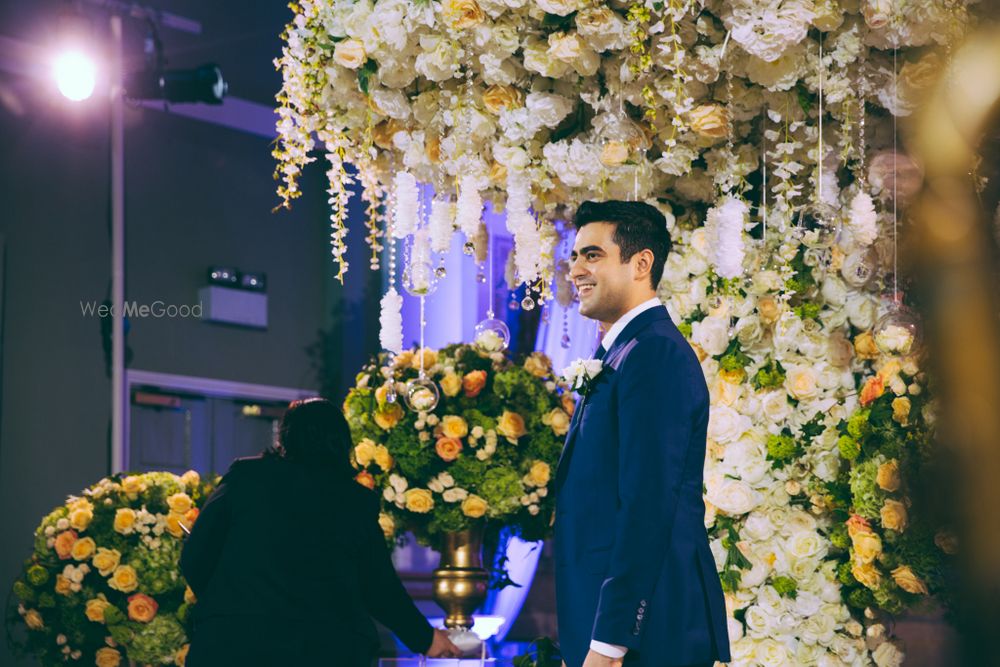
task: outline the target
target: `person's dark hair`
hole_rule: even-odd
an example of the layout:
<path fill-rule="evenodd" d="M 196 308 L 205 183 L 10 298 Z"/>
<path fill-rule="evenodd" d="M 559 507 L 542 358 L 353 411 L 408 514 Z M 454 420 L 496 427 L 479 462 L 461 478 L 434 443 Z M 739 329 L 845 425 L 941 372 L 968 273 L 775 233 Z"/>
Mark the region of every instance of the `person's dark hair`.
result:
<path fill-rule="evenodd" d="M 666 220 L 663 214 L 653 206 L 642 202 L 612 200 L 603 202 L 585 201 L 578 207 L 574 220 L 574 225 L 578 230 L 591 223 L 600 222 L 615 224 L 613 240 L 619 246 L 622 263 L 628 262 L 635 254 L 647 248 L 652 251 L 654 257 L 651 269 L 651 277 L 653 289 L 657 287 L 662 277 L 666 259 L 672 247 L 672 240 L 666 226 Z"/>
<path fill-rule="evenodd" d="M 269 455 L 312 465 L 329 465 L 346 474 L 354 474 L 350 461 L 350 451 L 353 446 L 349 427 L 340 409 L 327 400 L 319 398 L 292 401 L 283 417 L 279 429 L 277 444 L 267 451 Z"/>

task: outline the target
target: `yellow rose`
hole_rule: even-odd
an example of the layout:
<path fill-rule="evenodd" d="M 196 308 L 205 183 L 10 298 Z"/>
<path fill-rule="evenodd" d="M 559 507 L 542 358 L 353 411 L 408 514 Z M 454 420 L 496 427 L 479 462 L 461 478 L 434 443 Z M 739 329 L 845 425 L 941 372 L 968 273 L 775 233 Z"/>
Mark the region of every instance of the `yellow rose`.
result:
<path fill-rule="evenodd" d="M 729 134 L 729 115 L 723 106 L 714 104 L 698 106 L 689 112 L 691 129 L 700 136 L 713 139 L 724 138 Z"/>
<path fill-rule="evenodd" d="M 731 371 L 725 370 L 720 370 L 718 373 L 719 378 L 726 383 L 733 385 L 739 385 L 745 380 L 746 376 L 745 370 L 741 369 Z"/>
<path fill-rule="evenodd" d="M 393 466 L 394 462 L 393 458 L 390 454 L 388 448 L 383 445 L 377 445 L 374 455 L 374 462 L 384 471 L 389 471 Z"/>
<path fill-rule="evenodd" d="M 148 596 L 142 593 L 129 596 L 127 610 L 129 619 L 139 622 L 146 623 L 150 622 L 156 615 L 158 610 L 158 605 L 155 600 Z"/>
<path fill-rule="evenodd" d="M 412 512 L 425 514 L 433 510 L 434 502 L 431 492 L 425 489 L 416 489 L 410 489 L 405 492 L 405 503 L 406 509 Z"/>
<path fill-rule="evenodd" d="M 899 489 L 901 482 L 898 462 L 895 458 L 880 465 L 877 471 L 876 481 L 879 487 L 884 490 L 890 492 L 894 492 Z"/>
<path fill-rule="evenodd" d="M 859 530 L 851 537 L 854 549 L 857 559 L 864 563 L 871 563 L 882 551 L 882 545 L 880 537 L 875 533 L 869 530 Z"/>
<path fill-rule="evenodd" d="M 904 565 L 896 568 L 891 572 L 893 579 L 901 588 L 909 593 L 927 595 L 929 592 L 924 582 L 912 571 L 910 567 Z"/>
<path fill-rule="evenodd" d="M 488 508 L 487 502 L 479 496 L 474 495 L 470 495 L 461 503 L 461 509 L 464 515 L 473 518 L 479 518 L 485 515 Z"/>
<path fill-rule="evenodd" d="M 447 415 L 440 421 L 441 433 L 446 437 L 459 439 L 464 437 L 468 434 L 469 430 L 467 422 L 461 416 Z"/>
<path fill-rule="evenodd" d="M 188 653 L 190 648 L 190 644 L 184 644 L 178 652 L 174 660 L 176 667 L 184 667 Z"/>
<path fill-rule="evenodd" d="M 355 458 L 359 466 L 366 467 L 371 464 L 374 459 L 376 448 L 376 444 L 368 438 L 364 438 L 356 445 L 354 450 Z"/>
<path fill-rule="evenodd" d="M 627 161 L 630 151 L 628 145 L 620 141 L 608 141 L 603 146 L 598 160 L 606 167 L 616 167 L 621 165 Z"/>
<path fill-rule="evenodd" d="M 872 360 L 877 359 L 879 355 L 879 351 L 871 332 L 863 332 L 854 338 L 854 346 L 855 352 L 858 358 L 864 360 Z"/>
<path fill-rule="evenodd" d="M 780 317 L 781 311 L 780 307 L 775 299 L 771 297 L 763 297 L 757 300 L 757 309 L 761 322 L 766 326 L 773 324 Z"/>
<path fill-rule="evenodd" d="M 384 513 L 380 513 L 378 520 L 379 525 L 382 530 L 384 535 L 387 539 L 392 538 L 396 530 L 394 521 L 390 515 Z"/>
<path fill-rule="evenodd" d="M 446 462 L 451 462 L 457 459 L 463 447 L 462 442 L 455 438 L 441 437 L 436 441 L 435 450 L 439 457 Z"/>
<path fill-rule="evenodd" d="M 526 371 L 535 377 L 539 378 L 543 378 L 551 375 L 552 369 L 552 364 L 550 359 L 543 353 L 539 352 L 535 352 L 528 356 L 524 363 L 524 367 Z"/>
<path fill-rule="evenodd" d="M 355 477 L 355 481 L 370 490 L 375 490 L 376 482 L 372 475 L 366 471 L 360 471 Z"/>
<path fill-rule="evenodd" d="M 198 601 L 193 591 L 188 584 L 187 586 L 186 584 L 183 598 L 185 603 L 189 604 L 194 604 Z"/>
<path fill-rule="evenodd" d="M 497 432 L 509 440 L 514 441 L 526 434 L 526 430 L 524 420 L 518 413 L 506 410 L 505 409 L 499 420 L 497 428 Z"/>
<path fill-rule="evenodd" d="M 58 556 L 62 560 L 68 560 L 71 556 L 72 548 L 78 538 L 77 532 L 71 530 L 67 530 L 56 536 L 53 546 Z"/>
<path fill-rule="evenodd" d="M 95 663 L 97 667 L 118 667 L 121 663 L 121 655 L 118 650 L 110 647 L 102 647 L 95 652 Z"/>
<path fill-rule="evenodd" d="M 534 486 L 543 487 L 549 483 L 551 474 L 550 466 L 546 463 L 541 461 L 536 461 L 532 466 L 527 476 L 529 482 Z"/>
<path fill-rule="evenodd" d="M 367 59 L 366 52 L 363 43 L 356 39 L 351 38 L 341 41 L 335 45 L 333 57 L 335 62 L 343 67 L 356 70 L 364 64 Z"/>
<path fill-rule="evenodd" d="M 476 0 L 444 0 L 442 7 L 444 16 L 448 24 L 453 28 L 459 30 L 467 29 L 475 26 L 483 22 L 485 15 Z"/>
<path fill-rule="evenodd" d="M 114 530 L 122 534 L 127 534 L 132 532 L 136 519 L 136 512 L 130 508 L 119 508 L 116 513 L 113 523 Z"/>
<path fill-rule="evenodd" d="M 70 512 L 81 509 L 93 511 L 94 508 L 92 503 L 85 498 L 77 498 L 67 502 L 67 507 Z"/>
<path fill-rule="evenodd" d="M 485 386 L 487 379 L 487 375 L 485 371 L 481 370 L 477 370 L 466 374 L 463 378 L 463 388 L 465 397 L 469 398 L 473 398 L 477 396 Z"/>
<path fill-rule="evenodd" d="M 185 520 L 185 515 L 174 512 L 170 512 L 166 517 L 166 529 L 168 533 L 177 538 L 181 538 L 184 534 L 184 527 L 189 527 Z"/>
<path fill-rule="evenodd" d="M 881 576 L 877 568 L 871 563 L 865 563 L 855 560 L 852 565 L 852 574 L 857 581 L 871 590 L 877 589 L 881 581 Z"/>
<path fill-rule="evenodd" d="M 72 582 L 67 578 L 61 574 L 57 574 L 54 589 L 57 594 L 68 596 L 72 593 Z"/>
<path fill-rule="evenodd" d="M 560 397 L 560 403 L 564 411 L 571 417 L 575 413 L 576 402 L 572 394 L 567 392 Z"/>
<path fill-rule="evenodd" d="M 138 586 L 138 581 L 136 572 L 130 565 L 120 565 L 116 567 L 108 581 L 109 587 L 124 593 L 128 593 L 134 591 Z"/>
<path fill-rule="evenodd" d="M 384 430 L 388 430 L 397 425 L 403 416 L 403 408 L 397 403 L 387 404 L 384 408 L 377 409 L 374 414 L 374 420 L 377 425 Z"/>
<path fill-rule="evenodd" d="M 124 478 L 121 483 L 123 492 L 124 492 L 129 496 L 134 498 L 136 495 L 145 491 L 147 487 L 146 483 L 140 476 L 132 475 Z"/>
<path fill-rule="evenodd" d="M 556 436 L 563 436 L 568 432 L 570 424 L 570 416 L 563 410 L 559 408 L 553 408 L 550 412 L 543 415 L 542 420 L 543 423 L 550 426 Z"/>
<path fill-rule="evenodd" d="M 34 630 L 41 630 L 44 626 L 44 622 L 42 616 L 37 610 L 32 609 L 26 611 L 23 616 L 23 617 L 28 628 Z"/>
<path fill-rule="evenodd" d="M 110 603 L 102 596 L 87 601 L 85 610 L 85 614 L 88 619 L 93 622 L 101 623 L 105 623 L 104 614 L 105 609 L 109 607 Z"/>
<path fill-rule="evenodd" d="M 877 372 L 884 382 L 887 384 L 901 372 L 902 365 L 898 359 L 892 358 L 881 365 Z"/>
<path fill-rule="evenodd" d="M 891 500 L 886 500 L 880 511 L 882 525 L 887 529 L 893 530 L 899 532 L 904 531 L 907 525 L 908 518 L 906 506 L 901 501 Z"/>
<path fill-rule="evenodd" d="M 81 507 L 71 511 L 68 516 L 70 524 L 74 529 L 81 531 L 85 530 L 89 525 L 93 518 L 93 514 L 92 510 L 85 507 Z"/>
<path fill-rule="evenodd" d="M 71 550 L 71 555 L 74 560 L 81 561 L 90 559 L 96 550 L 96 544 L 93 538 L 87 537 L 75 541 Z"/>
<path fill-rule="evenodd" d="M 181 482 L 188 488 L 192 488 L 198 486 L 200 483 L 200 476 L 198 472 L 194 470 L 189 470 L 182 475 L 181 476 Z"/>
<path fill-rule="evenodd" d="M 438 355 L 436 351 L 428 348 L 423 348 L 422 350 L 418 350 L 412 357 L 411 365 L 414 370 L 419 370 L 421 367 L 421 357 L 423 360 L 423 368 L 427 370 L 434 366 L 437 362 Z"/>
<path fill-rule="evenodd" d="M 902 426 L 907 426 L 909 421 L 909 417 L 911 409 L 911 402 L 909 398 L 905 397 L 897 397 L 892 401 L 893 419 Z"/>
<path fill-rule="evenodd" d="M 507 182 L 508 171 L 506 166 L 498 162 L 494 161 L 491 165 L 488 177 L 493 184 L 502 184 Z"/>
<path fill-rule="evenodd" d="M 497 114 L 504 110 L 509 110 L 519 108 L 523 105 L 523 95 L 520 89 L 511 86 L 499 85 L 491 85 L 484 91 L 482 99 L 484 106 L 490 113 Z"/>
<path fill-rule="evenodd" d="M 172 495 L 167 498 L 167 503 L 171 511 L 175 512 L 179 514 L 183 514 L 190 510 L 193 505 L 191 498 L 185 493 L 178 493 Z"/>
<path fill-rule="evenodd" d="M 440 385 L 445 396 L 450 397 L 456 396 L 462 390 L 462 377 L 452 372 L 446 374 L 440 381 Z"/>

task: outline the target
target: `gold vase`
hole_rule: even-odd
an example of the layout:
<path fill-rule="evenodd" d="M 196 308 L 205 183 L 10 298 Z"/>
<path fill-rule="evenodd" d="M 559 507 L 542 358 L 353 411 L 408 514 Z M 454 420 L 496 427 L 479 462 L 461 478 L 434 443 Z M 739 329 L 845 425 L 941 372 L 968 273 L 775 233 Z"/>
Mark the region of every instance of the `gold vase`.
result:
<path fill-rule="evenodd" d="M 482 563 L 483 526 L 445 534 L 441 550 L 441 558 L 439 566 L 433 573 L 433 599 L 446 613 L 445 624 L 447 628 L 471 629 L 473 622 L 473 612 L 486 600 L 488 585 L 488 574 Z"/>

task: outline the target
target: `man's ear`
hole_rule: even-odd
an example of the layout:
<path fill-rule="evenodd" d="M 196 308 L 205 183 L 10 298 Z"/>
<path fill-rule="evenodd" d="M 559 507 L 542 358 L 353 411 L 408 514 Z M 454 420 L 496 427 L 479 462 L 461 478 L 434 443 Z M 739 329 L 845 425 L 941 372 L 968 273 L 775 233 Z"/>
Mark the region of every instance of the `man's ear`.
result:
<path fill-rule="evenodd" d="M 633 258 L 634 265 L 636 273 L 635 280 L 648 280 L 651 272 L 654 258 L 653 251 L 647 248 L 642 250 L 636 254 Z"/>

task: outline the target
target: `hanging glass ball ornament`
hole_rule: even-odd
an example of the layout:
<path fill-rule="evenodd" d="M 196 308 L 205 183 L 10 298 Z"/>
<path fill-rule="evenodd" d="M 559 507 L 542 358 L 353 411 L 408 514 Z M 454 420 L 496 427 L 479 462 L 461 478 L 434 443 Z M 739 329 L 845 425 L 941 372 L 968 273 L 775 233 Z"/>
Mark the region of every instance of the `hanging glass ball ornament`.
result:
<path fill-rule="evenodd" d="M 814 204 L 799 211 L 796 225 L 793 230 L 793 234 L 797 240 L 808 248 L 822 250 L 831 248 L 839 238 L 841 226 L 840 221 L 834 209 L 824 204 Z"/>
<path fill-rule="evenodd" d="M 640 126 L 629 118 L 622 108 L 606 114 L 602 119 L 597 121 L 597 142 L 601 149 L 599 160 L 604 167 L 611 169 L 620 167 L 628 162 L 634 162 L 639 153 L 649 150 L 651 143 L 649 138 Z"/>
<path fill-rule="evenodd" d="M 507 350 L 510 340 L 510 332 L 508 326 L 501 320 L 494 318 L 488 318 L 479 322 L 474 329 L 474 345 L 481 351 L 487 353 L 502 351 Z"/>
<path fill-rule="evenodd" d="M 529 311 L 534 309 L 536 304 L 534 300 L 530 295 L 526 295 L 521 302 L 521 306 L 524 310 Z"/>
<path fill-rule="evenodd" d="M 390 377 L 390 380 L 386 382 L 385 387 L 385 401 L 390 404 L 395 403 L 398 397 L 394 381 Z"/>
<path fill-rule="evenodd" d="M 892 298 L 886 311 L 877 321 L 874 328 L 874 337 L 876 345 L 882 353 L 893 356 L 905 356 L 911 354 L 919 345 L 921 337 L 921 328 L 919 319 L 914 311 L 902 303 L 902 296 L 897 293 Z"/>
<path fill-rule="evenodd" d="M 406 383 L 406 402 L 409 408 L 415 412 L 432 412 L 437 406 L 440 398 L 440 394 L 436 383 L 425 376 L 421 376 L 411 380 Z"/>
<path fill-rule="evenodd" d="M 433 267 L 430 263 L 418 261 L 408 264 L 404 270 L 402 278 L 403 282 L 403 287 L 407 293 L 413 296 L 428 296 L 434 293 L 438 284 L 438 277 Z"/>
<path fill-rule="evenodd" d="M 466 241 L 463 247 L 463 253 L 467 255 L 472 255 L 475 250 L 475 246 L 474 242 L 470 241 Z"/>
<path fill-rule="evenodd" d="M 867 286 L 877 274 L 878 257 L 874 248 L 857 249 L 847 255 L 844 259 L 840 269 L 841 274 L 845 282 L 852 287 L 859 288 Z"/>

